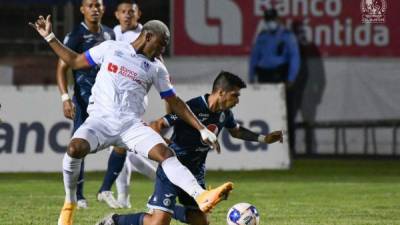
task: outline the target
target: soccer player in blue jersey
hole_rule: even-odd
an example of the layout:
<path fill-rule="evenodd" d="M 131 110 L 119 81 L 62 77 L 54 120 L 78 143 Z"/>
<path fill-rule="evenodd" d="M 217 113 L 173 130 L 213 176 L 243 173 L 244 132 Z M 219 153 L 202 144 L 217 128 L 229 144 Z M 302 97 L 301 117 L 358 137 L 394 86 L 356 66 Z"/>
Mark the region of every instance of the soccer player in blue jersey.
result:
<path fill-rule="evenodd" d="M 239 103 L 240 90 L 247 85 L 237 76 L 228 72 L 222 71 L 217 77 L 214 82 L 211 94 L 207 94 L 192 99 L 187 102 L 188 105 L 197 118 L 210 130 L 215 132 L 217 136 L 224 127 L 233 137 L 248 141 L 256 141 L 270 144 L 276 142 L 282 142 L 282 131 L 275 131 L 265 135 L 253 132 L 239 125 L 230 109 Z M 103 219 L 98 225 L 147 225 L 151 224 L 168 225 L 172 217 L 184 223 L 200 225 L 208 225 L 207 214 L 200 210 L 195 200 L 181 189 L 170 182 L 166 176 L 160 165 L 157 170 L 157 175 L 154 193 L 149 200 L 147 206 L 152 209 L 152 213 L 140 213 L 125 215 L 112 214 Z M 169 145 L 175 152 L 179 161 L 191 171 L 201 186 L 205 187 L 205 163 L 210 147 L 202 141 L 199 133 L 175 114 L 169 114 L 151 123 L 151 127 L 158 132 L 165 128 L 173 126 L 174 131 L 170 140 L 171 144 Z M 176 206 L 176 197 L 178 197 L 180 202 L 183 206 Z"/>
<path fill-rule="evenodd" d="M 56 74 L 58 87 L 61 94 L 61 98 L 63 103 L 63 111 L 66 118 L 73 120 L 73 133 L 78 129 L 88 116 L 87 109 L 89 98 L 91 94 L 91 89 L 94 84 L 96 76 L 99 70 L 99 66 L 83 69 L 72 70 L 74 83 L 74 93 L 72 99 L 72 101 L 68 93 L 67 80 L 67 73 L 70 67 L 60 59 L 58 62 Z M 80 10 L 83 15 L 83 20 L 78 26 L 74 28 L 72 32 L 67 34 L 64 40 L 64 44 L 78 53 L 82 53 L 94 46 L 106 40 L 114 40 L 115 36 L 113 30 L 101 24 L 101 20 L 104 12 L 104 7 L 101 0 L 83 0 L 81 5 Z M 78 208 L 87 208 L 88 206 L 87 202 L 83 194 L 84 172 L 84 161 L 82 161 L 81 169 L 78 182 L 77 190 Z"/>

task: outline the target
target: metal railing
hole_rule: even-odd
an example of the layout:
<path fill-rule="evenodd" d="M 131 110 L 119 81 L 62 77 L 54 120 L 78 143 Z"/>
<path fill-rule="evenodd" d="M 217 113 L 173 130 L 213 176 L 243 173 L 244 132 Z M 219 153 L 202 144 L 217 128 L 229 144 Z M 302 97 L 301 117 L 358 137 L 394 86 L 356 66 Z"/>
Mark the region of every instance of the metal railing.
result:
<path fill-rule="evenodd" d="M 379 148 L 377 140 L 376 129 L 379 128 L 391 128 L 391 156 L 396 157 L 400 156 L 400 152 L 398 152 L 398 130 L 400 126 L 400 120 L 396 119 L 392 120 L 370 120 L 348 121 L 331 121 L 309 122 L 296 123 L 296 130 L 303 130 L 305 133 L 305 155 L 317 155 L 319 154 L 313 151 L 313 146 L 315 146 L 315 138 L 314 134 L 317 130 L 324 129 L 333 129 L 334 133 L 333 137 L 334 143 L 333 155 L 354 155 L 349 150 L 347 140 L 346 130 L 351 129 L 362 129 L 363 133 L 363 151 L 361 155 L 367 156 L 380 156 L 379 152 Z M 373 154 L 369 153 L 371 148 Z M 338 152 L 341 147 L 342 152 Z"/>

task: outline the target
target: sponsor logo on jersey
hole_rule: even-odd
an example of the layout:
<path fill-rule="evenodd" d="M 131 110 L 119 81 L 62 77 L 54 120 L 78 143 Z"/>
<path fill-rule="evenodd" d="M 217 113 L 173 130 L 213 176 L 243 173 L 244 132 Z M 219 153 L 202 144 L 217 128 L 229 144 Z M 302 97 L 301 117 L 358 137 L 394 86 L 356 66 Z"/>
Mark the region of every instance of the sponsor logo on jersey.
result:
<path fill-rule="evenodd" d="M 119 66 L 110 62 L 108 65 L 107 70 L 112 73 L 117 73 L 118 71 L 118 74 L 124 77 L 126 77 L 131 80 L 134 81 L 139 84 L 142 85 L 143 82 L 139 79 L 138 74 L 134 71 L 127 68 L 123 66 Z"/>
<path fill-rule="evenodd" d="M 118 65 L 111 63 L 109 63 L 107 68 L 109 72 L 116 73 L 118 70 Z"/>
<path fill-rule="evenodd" d="M 199 117 L 209 117 L 209 114 L 207 113 L 199 113 L 199 115 L 198 113 Z"/>

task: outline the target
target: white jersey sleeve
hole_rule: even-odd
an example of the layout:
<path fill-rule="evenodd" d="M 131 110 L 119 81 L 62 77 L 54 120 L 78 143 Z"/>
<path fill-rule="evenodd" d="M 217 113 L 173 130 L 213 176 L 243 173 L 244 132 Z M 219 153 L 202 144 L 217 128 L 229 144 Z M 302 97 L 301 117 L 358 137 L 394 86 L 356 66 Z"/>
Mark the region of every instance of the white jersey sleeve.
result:
<path fill-rule="evenodd" d="M 90 66 L 92 66 L 102 64 L 104 57 L 109 51 L 110 46 L 112 41 L 105 41 L 100 44 L 91 48 L 84 53 L 86 59 Z"/>
<path fill-rule="evenodd" d="M 155 87 L 160 94 L 161 98 L 163 99 L 177 95 L 176 94 L 176 93 L 171 82 L 170 76 L 167 70 L 164 65 L 160 62 L 158 62 L 160 66 L 159 66 L 155 76 L 153 78 L 153 83 Z"/>

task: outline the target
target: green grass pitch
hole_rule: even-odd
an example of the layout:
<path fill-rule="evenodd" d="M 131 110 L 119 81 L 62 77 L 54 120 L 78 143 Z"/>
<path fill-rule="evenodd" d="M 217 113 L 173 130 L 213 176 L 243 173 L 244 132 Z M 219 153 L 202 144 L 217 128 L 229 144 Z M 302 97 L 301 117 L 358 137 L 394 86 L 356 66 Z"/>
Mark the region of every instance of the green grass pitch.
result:
<path fill-rule="evenodd" d="M 234 204 L 240 202 L 248 202 L 256 206 L 260 213 L 260 224 L 273 225 L 384 225 L 400 224 L 400 163 L 396 161 L 325 160 L 295 160 L 291 170 L 285 171 L 214 172 L 208 172 L 207 177 L 208 184 L 214 186 L 229 180 L 234 182 L 235 188 L 229 199 L 221 203 L 213 212 L 210 217 L 211 224 L 225 225 L 226 211 Z M 61 174 L 35 173 L 0 173 L 0 225 L 56 225 L 58 214 L 63 202 L 64 195 Z M 94 224 L 100 218 L 113 211 L 95 200 L 95 194 L 100 184 L 103 173 L 86 173 L 86 180 L 85 193 L 91 207 L 86 210 L 78 210 L 75 219 L 75 225 L 87 225 Z M 145 210 L 147 199 L 152 192 L 153 186 L 149 180 L 137 174 L 133 174 L 132 179 L 131 193 L 132 209 L 113 210 L 118 213 L 136 212 Z M 172 224 L 178 224 L 175 220 Z"/>

